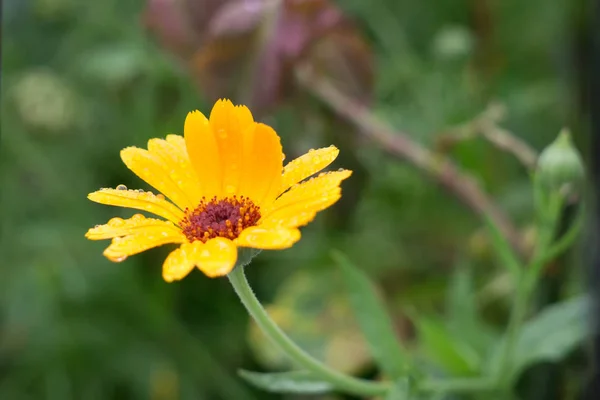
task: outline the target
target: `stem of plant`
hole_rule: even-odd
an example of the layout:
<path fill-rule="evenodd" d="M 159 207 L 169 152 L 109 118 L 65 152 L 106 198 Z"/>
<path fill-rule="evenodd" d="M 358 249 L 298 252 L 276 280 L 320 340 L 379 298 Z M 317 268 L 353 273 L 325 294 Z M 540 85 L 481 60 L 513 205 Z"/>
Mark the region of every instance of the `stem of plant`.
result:
<path fill-rule="evenodd" d="M 365 396 L 383 395 L 390 390 L 390 384 L 373 382 L 351 377 L 333 369 L 309 355 L 290 339 L 269 316 L 253 292 L 245 276 L 243 267 L 237 266 L 228 276 L 233 288 L 250 315 L 261 329 L 265 335 L 278 345 L 293 362 L 314 373 L 319 377 L 335 386 L 341 392 Z"/>

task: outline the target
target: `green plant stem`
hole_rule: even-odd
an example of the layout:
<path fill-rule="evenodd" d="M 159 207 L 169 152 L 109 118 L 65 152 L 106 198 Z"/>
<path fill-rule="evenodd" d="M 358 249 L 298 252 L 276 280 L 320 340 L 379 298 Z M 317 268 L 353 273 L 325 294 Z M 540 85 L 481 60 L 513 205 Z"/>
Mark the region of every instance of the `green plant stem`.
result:
<path fill-rule="evenodd" d="M 433 393 L 445 393 L 452 392 L 456 393 L 479 392 L 487 391 L 495 389 L 495 381 L 488 378 L 459 378 L 455 379 L 427 380 L 419 384 L 419 388 L 421 391 Z"/>
<path fill-rule="evenodd" d="M 511 362 L 515 349 L 517 340 L 526 316 L 527 307 L 532 286 L 527 278 L 527 274 L 521 274 L 522 278 L 517 285 L 517 291 L 512 306 L 508 325 L 506 333 L 506 339 L 503 352 L 499 363 L 498 378 L 497 384 L 501 387 L 509 384 L 508 379 L 510 372 Z"/>
<path fill-rule="evenodd" d="M 233 288 L 250 315 L 266 335 L 281 348 L 292 361 L 317 375 L 322 379 L 332 384 L 340 391 L 352 394 L 367 396 L 383 395 L 390 390 L 390 384 L 366 381 L 349 376 L 332 369 L 326 365 L 315 359 L 304 351 L 289 338 L 269 316 L 253 292 L 245 276 L 243 267 L 236 267 L 228 276 Z"/>
<path fill-rule="evenodd" d="M 536 247 L 531 261 L 526 269 L 520 275 L 517 285 L 517 291 L 512 305 L 509 322 L 506 334 L 506 338 L 504 350 L 499 364 L 498 377 L 498 383 L 500 387 L 506 387 L 511 384 L 510 379 L 510 372 L 511 362 L 513 358 L 518 336 L 525 321 L 528 304 L 532 293 L 535 289 L 541 271 L 543 266 L 549 259 L 548 255 L 552 249 L 551 248 L 563 203 L 561 195 L 556 194 L 548 199 L 547 208 L 541 216 L 539 224 L 539 234 Z"/>

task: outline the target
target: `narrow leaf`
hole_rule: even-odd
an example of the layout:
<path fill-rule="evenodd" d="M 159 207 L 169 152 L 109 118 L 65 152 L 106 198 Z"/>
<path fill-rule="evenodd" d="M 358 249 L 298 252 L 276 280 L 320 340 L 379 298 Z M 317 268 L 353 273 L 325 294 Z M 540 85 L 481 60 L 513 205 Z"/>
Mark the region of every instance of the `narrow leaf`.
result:
<path fill-rule="evenodd" d="M 384 373 L 392 378 L 399 378 L 407 375 L 407 356 L 400 344 L 394 330 L 392 322 L 381 299 L 367 276 L 353 265 L 342 253 L 335 251 L 332 256 L 340 267 L 348 290 L 350 302 L 373 357 Z"/>
<path fill-rule="evenodd" d="M 424 349 L 425 353 L 438 365 L 443 368 L 448 372 L 457 375 L 474 375 L 480 370 L 481 364 L 481 359 L 478 353 L 466 342 L 452 336 L 443 324 L 439 321 L 429 318 L 421 317 L 413 314 L 412 318 L 415 324 L 420 344 Z"/>
<path fill-rule="evenodd" d="M 502 265 L 504 267 L 509 271 L 514 280 L 517 278 L 522 270 L 522 264 L 508 241 L 490 218 L 486 216 L 484 219 L 489 232 L 494 250 Z"/>
<path fill-rule="evenodd" d="M 331 384 L 320 379 L 314 374 L 308 371 L 296 371 L 277 373 L 261 373 L 243 370 L 238 370 L 239 375 L 245 380 L 256 387 L 269 392 L 278 393 L 309 394 L 323 394 L 335 390 Z"/>

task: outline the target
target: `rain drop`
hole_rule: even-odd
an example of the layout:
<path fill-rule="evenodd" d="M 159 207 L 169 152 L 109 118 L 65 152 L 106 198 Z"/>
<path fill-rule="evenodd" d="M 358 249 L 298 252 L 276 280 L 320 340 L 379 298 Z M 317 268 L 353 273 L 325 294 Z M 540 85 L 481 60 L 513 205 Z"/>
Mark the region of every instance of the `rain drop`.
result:
<path fill-rule="evenodd" d="M 162 200 L 166 199 L 165 198 L 165 197 L 164 195 L 159 193 L 159 194 L 156 195 L 156 197 Z"/>
<path fill-rule="evenodd" d="M 122 184 L 120 184 L 115 188 L 118 190 L 126 190 L 128 189 L 126 185 Z"/>
<path fill-rule="evenodd" d="M 141 221 L 145 219 L 145 216 L 139 213 L 134 215 L 131 218 L 132 220 L 137 222 Z"/>
<path fill-rule="evenodd" d="M 125 221 L 121 218 L 117 217 L 114 217 L 108 221 L 108 225 L 114 227 L 120 226 L 124 224 Z"/>
<path fill-rule="evenodd" d="M 316 150 L 313 148 L 312 148 L 308 150 L 308 153 L 312 153 Z"/>

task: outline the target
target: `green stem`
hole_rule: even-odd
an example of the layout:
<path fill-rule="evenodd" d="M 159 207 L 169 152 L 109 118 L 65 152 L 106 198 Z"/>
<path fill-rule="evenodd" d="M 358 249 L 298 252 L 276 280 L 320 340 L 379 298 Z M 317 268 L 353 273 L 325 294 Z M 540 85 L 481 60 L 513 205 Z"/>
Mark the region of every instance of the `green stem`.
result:
<path fill-rule="evenodd" d="M 495 390 L 495 381 L 487 378 L 455 378 L 457 379 L 427 380 L 419 384 L 419 390 L 432 393 L 447 393 L 451 392 L 458 393 L 479 392 Z"/>
<path fill-rule="evenodd" d="M 236 267 L 228 276 L 233 288 L 250 315 L 266 335 L 281 348 L 291 360 L 306 369 L 316 374 L 322 379 L 332 384 L 339 390 L 347 393 L 368 396 L 382 395 L 388 392 L 390 388 L 389 384 L 366 381 L 349 376 L 332 369 L 321 362 L 315 359 L 304 351 L 289 338 L 269 316 L 253 292 L 245 276 L 243 267 Z"/>
<path fill-rule="evenodd" d="M 517 292 L 514 298 L 510 314 L 509 321 L 506 333 L 506 339 L 499 367 L 498 383 L 501 387 L 509 384 L 510 368 L 518 337 L 522 326 L 525 320 L 528 303 L 532 286 L 531 282 L 527 278 L 528 274 L 521 274 L 522 278 L 519 282 L 517 288 Z"/>

